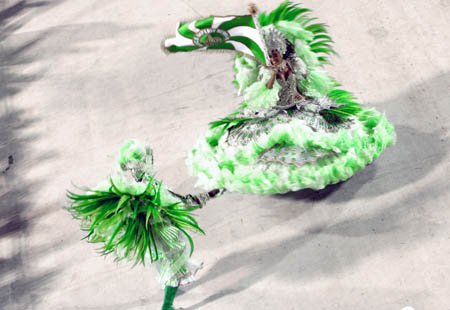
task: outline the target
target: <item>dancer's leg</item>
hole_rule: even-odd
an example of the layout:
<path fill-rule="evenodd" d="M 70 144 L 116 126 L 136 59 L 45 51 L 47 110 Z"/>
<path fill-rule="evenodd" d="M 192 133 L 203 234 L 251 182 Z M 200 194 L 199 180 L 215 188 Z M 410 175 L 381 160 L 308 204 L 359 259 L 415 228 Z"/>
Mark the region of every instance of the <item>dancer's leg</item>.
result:
<path fill-rule="evenodd" d="M 165 292 L 164 301 L 162 306 L 162 310 L 175 310 L 175 308 L 173 308 L 173 302 L 175 298 L 176 294 L 178 290 L 178 287 L 166 286 L 165 288 Z"/>

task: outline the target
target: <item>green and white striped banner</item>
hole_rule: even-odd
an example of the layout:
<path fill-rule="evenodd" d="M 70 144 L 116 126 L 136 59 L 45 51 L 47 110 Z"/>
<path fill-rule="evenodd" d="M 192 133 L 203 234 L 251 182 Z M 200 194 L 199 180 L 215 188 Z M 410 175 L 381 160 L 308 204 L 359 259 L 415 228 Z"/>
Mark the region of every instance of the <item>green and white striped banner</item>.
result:
<path fill-rule="evenodd" d="M 264 64 L 266 64 L 264 51 L 265 47 L 258 29 L 255 25 L 252 15 L 246 15 L 242 16 L 232 16 L 220 17 L 212 16 L 207 18 L 186 23 L 178 23 L 176 35 L 174 38 L 166 39 L 164 43 L 165 48 L 170 52 L 174 52 L 200 50 L 221 49 L 235 50 L 254 57 Z"/>

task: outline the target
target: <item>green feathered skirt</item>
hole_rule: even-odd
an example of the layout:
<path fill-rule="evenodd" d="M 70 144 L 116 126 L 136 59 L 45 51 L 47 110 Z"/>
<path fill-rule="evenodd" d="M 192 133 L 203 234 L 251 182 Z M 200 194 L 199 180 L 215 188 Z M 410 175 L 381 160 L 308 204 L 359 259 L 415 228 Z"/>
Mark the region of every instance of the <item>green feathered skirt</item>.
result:
<path fill-rule="evenodd" d="M 333 126 L 323 120 L 318 113 L 315 117 L 300 113 L 293 115 L 283 112 L 264 120 L 248 120 L 236 126 L 230 126 L 225 130 L 220 127 L 210 129 L 197 143 L 189 154 L 187 161 L 188 170 L 194 176 L 198 177 L 197 186 L 207 190 L 218 188 L 225 188 L 230 192 L 265 194 L 283 193 L 308 188 L 317 190 L 322 189 L 327 185 L 346 180 L 377 158 L 385 148 L 395 142 L 394 128 L 387 120 L 385 116 L 375 110 L 362 107 L 362 111 L 341 124 Z"/>
<path fill-rule="evenodd" d="M 71 202 L 67 209 L 77 219 L 81 220 L 81 229 L 89 233 L 85 237 L 90 243 L 98 243 L 103 245 L 99 252 L 104 255 L 113 254 L 116 261 L 124 261 L 151 265 L 157 279 L 163 287 L 168 286 L 176 287 L 187 285 L 194 281 L 197 271 L 202 268 L 203 263 L 192 259 L 193 242 L 186 230 L 203 232 L 198 226 L 191 212 L 201 206 L 191 204 L 173 193 L 168 187 L 153 179 L 141 182 L 129 181 L 122 174 L 113 176 L 109 181 L 102 182 L 93 190 L 89 190 L 84 194 L 67 193 Z"/>

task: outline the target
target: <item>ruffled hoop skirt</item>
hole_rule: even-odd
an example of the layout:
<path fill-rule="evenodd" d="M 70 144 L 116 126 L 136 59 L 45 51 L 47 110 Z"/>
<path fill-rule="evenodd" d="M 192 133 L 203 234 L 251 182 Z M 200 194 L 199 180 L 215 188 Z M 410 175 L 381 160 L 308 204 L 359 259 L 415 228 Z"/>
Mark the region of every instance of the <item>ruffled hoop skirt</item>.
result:
<path fill-rule="evenodd" d="M 207 190 L 218 188 L 225 188 L 232 192 L 264 194 L 282 193 L 308 188 L 319 190 L 330 184 L 334 184 L 347 179 L 378 157 L 383 150 L 395 141 L 394 127 L 388 122 L 384 115 L 375 110 L 362 107 L 362 111 L 358 115 L 336 124 L 329 123 L 318 113 L 299 111 L 291 112 L 281 111 L 275 115 L 251 120 L 237 126 L 231 127 L 221 134 L 218 128 L 211 129 L 198 140 L 188 157 L 187 164 L 189 172 L 199 178 L 196 185 Z M 216 143 L 211 143 L 211 137 L 221 135 Z"/>

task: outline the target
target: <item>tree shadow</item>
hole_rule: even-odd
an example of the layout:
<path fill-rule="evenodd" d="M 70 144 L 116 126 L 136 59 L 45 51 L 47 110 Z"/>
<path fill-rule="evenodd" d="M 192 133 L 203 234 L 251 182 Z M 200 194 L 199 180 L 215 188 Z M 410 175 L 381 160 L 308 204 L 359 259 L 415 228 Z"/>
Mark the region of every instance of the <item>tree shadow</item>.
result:
<path fill-rule="evenodd" d="M 26 247 L 26 239 L 32 230 L 34 221 L 41 216 L 46 216 L 51 210 L 44 210 L 32 211 L 33 201 L 29 198 L 44 185 L 43 179 L 32 181 L 26 180 L 23 176 L 27 168 L 28 155 L 30 151 L 29 143 L 39 138 L 38 134 L 26 134 L 27 130 L 38 121 L 25 116 L 25 110 L 10 110 L 10 112 L 0 116 L 0 185 L 0 242 L 2 243 L 3 257 L 0 261 L 0 277 L 4 280 L 0 286 L 0 304 L 5 307 L 24 308 L 38 303 L 44 294 L 50 290 L 52 280 L 58 272 L 58 268 L 52 268 L 41 270 L 36 270 L 29 264 L 29 260 L 32 256 L 33 262 L 37 262 L 40 256 L 47 255 L 51 247 L 41 248 Z M 35 157 L 38 162 L 44 162 L 52 159 L 56 155 L 49 152 Z"/>
<path fill-rule="evenodd" d="M 83 44 L 99 40 L 110 40 L 120 34 L 141 29 L 148 29 L 149 25 L 136 27 L 122 26 L 111 23 L 97 23 L 73 24 L 51 27 L 36 31 L 20 31 L 33 19 L 65 1 L 27 1 L 23 0 L 3 10 L 0 2 L 0 163 L 0 238 L 2 257 L 0 261 L 0 309 L 24 309 L 33 308 L 41 302 L 54 286 L 55 277 L 62 271 L 63 266 L 41 267 L 39 263 L 45 260 L 56 251 L 56 240 L 49 240 L 47 244 L 35 246 L 28 244 L 38 219 L 58 210 L 53 207 L 38 211 L 32 197 L 46 186 L 45 180 L 51 179 L 51 175 L 40 175 L 32 180 L 27 179 L 29 169 L 35 164 L 46 163 L 57 156 L 51 150 L 38 154 L 33 149 L 41 135 L 31 132 L 38 127 L 41 119 L 31 118 L 29 111 L 15 108 L 13 98 L 34 82 L 43 78 L 49 65 L 61 56 L 90 51 L 94 47 Z M 143 302 L 123 304 L 130 308 Z M 42 69 L 34 70 L 36 64 Z"/>
<path fill-rule="evenodd" d="M 24 74 L 19 74 L 15 72 L 14 67 L 29 63 L 33 60 L 26 53 L 42 40 L 42 36 L 34 36 L 25 40 L 11 44 L 10 40 L 15 34 L 19 30 L 35 17 L 60 3 L 61 1 L 52 2 L 48 1 L 30 1 L 22 0 L 11 6 L 0 11 L 0 42 L 3 46 L 0 50 L 0 100 L 6 97 L 16 95 L 27 84 L 38 79 L 42 73 Z"/>
<path fill-rule="evenodd" d="M 1 11 L 0 12 L 0 24 L 6 23 L 9 19 L 16 17 L 21 14 L 22 14 L 24 10 L 31 8 L 40 7 L 45 6 L 50 4 L 49 1 L 32 1 L 32 2 L 25 0 L 21 0 L 23 1 L 19 1 L 15 4 Z"/>
<path fill-rule="evenodd" d="M 319 277 L 324 274 L 333 274 L 345 270 L 381 250 L 413 246 L 418 242 L 434 236 L 441 226 L 434 223 L 432 218 L 423 215 L 428 211 L 424 207 L 431 197 L 437 197 L 448 191 L 448 181 L 427 186 L 423 186 L 414 193 L 399 200 L 368 212 L 364 215 L 334 222 L 330 225 L 316 226 L 283 240 L 261 243 L 247 249 L 235 252 L 221 258 L 213 265 L 208 274 L 196 282 L 189 290 L 219 278 L 224 275 L 233 273 L 234 283 L 226 286 L 222 290 L 187 308 L 192 310 L 210 303 L 225 296 L 239 293 L 265 278 L 272 275 L 290 281 L 296 281 Z M 412 184 L 423 178 L 441 163 L 447 155 L 449 142 L 446 127 L 436 128 L 431 132 L 424 132 L 407 125 L 397 126 L 398 143 L 384 154 L 376 165 L 372 164 L 349 180 L 326 188 L 320 191 L 302 190 L 297 192 L 272 196 L 277 200 L 312 202 L 321 201 L 323 209 L 329 207 L 328 203 L 339 203 L 354 198 L 361 199 L 386 194 Z M 429 87 L 425 92 L 436 92 L 441 104 L 450 97 L 450 88 L 441 86 L 450 82 L 450 74 L 445 74 L 422 84 Z M 390 101 L 390 104 L 396 104 L 413 109 L 416 103 L 411 103 L 411 97 L 420 100 L 421 96 L 414 94 L 417 88 L 413 87 L 404 93 Z M 275 218 L 280 215 L 287 221 L 303 214 L 302 208 L 290 205 L 298 210 L 293 213 L 287 206 L 280 208 L 274 208 L 273 215 L 266 218 Z M 287 212 L 290 216 L 283 216 L 282 212 Z"/>
<path fill-rule="evenodd" d="M 0 41 L 2 45 L 0 52 L 0 99 L 16 95 L 33 82 L 39 80 L 45 75 L 48 66 L 55 62 L 57 58 L 65 55 L 93 51 L 95 47 L 83 43 L 101 40 L 110 40 L 121 34 L 138 30 L 147 30 L 153 26 L 149 24 L 140 26 L 122 26 L 117 24 L 104 22 L 96 23 L 70 24 L 50 27 L 35 31 L 17 32 L 32 20 L 65 1 L 28 1 L 22 0 L 15 5 L 0 12 Z M 41 69 L 27 70 L 23 70 L 24 66 L 37 62 L 48 61 L 48 64 L 40 64 Z"/>
<path fill-rule="evenodd" d="M 185 309 L 190 310 L 202 307 L 223 297 L 239 293 L 270 276 L 274 276 L 289 282 L 295 283 L 299 281 L 306 282 L 310 279 L 318 278 L 326 274 L 338 274 L 381 250 L 391 248 L 410 247 L 427 238 L 431 238 L 441 226 L 434 224 L 432 219 L 421 216 L 425 194 L 432 195 L 443 190 L 445 186 L 441 187 L 433 186 L 422 190 L 411 196 L 361 217 L 348 219 L 326 226 L 312 227 L 293 236 L 282 240 L 260 243 L 243 250 L 234 252 L 218 260 L 209 270 L 207 274 L 192 285 L 189 290 L 228 275 L 228 280 L 232 275 L 233 283 L 226 286 L 219 291 L 207 297 L 203 300 Z"/>

